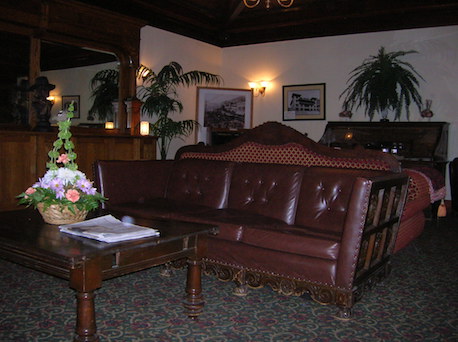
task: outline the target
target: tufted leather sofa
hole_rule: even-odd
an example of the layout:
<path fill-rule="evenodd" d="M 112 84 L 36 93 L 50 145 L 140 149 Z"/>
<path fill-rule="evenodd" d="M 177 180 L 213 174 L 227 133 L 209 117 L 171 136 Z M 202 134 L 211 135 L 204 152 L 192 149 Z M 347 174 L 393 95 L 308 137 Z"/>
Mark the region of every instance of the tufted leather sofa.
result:
<path fill-rule="evenodd" d="M 389 273 L 390 261 L 407 190 L 408 177 L 402 173 L 373 169 L 359 170 L 321 166 L 313 167 L 272 163 L 242 162 L 227 160 L 212 160 L 201 158 L 179 157 L 175 160 L 159 161 L 97 161 L 95 165 L 95 179 L 100 192 L 109 199 L 104 206 L 112 212 L 126 214 L 136 217 L 169 219 L 208 223 L 219 226 L 219 234 L 209 237 L 208 251 L 204 263 L 205 272 L 236 283 L 236 294 L 245 296 L 248 287 L 270 286 L 275 290 L 288 295 L 300 295 L 308 292 L 316 302 L 338 305 L 340 318 L 350 318 L 352 307 L 366 289 Z"/>
<path fill-rule="evenodd" d="M 218 146 L 205 146 L 201 144 L 182 147 L 177 153 L 177 158 L 193 158 L 215 160 L 229 160 L 239 162 L 250 162 L 301 165 L 309 167 L 330 167 L 340 169 L 371 170 L 388 171 L 398 173 L 402 171 L 409 176 L 408 195 L 402 216 L 394 249 L 395 253 L 409 244 L 422 233 L 425 223 L 425 212 L 432 202 L 430 186 L 426 177 L 416 170 L 410 169 L 401 169 L 400 163 L 392 155 L 364 149 L 359 145 L 353 150 L 336 150 L 315 142 L 299 132 L 289 127 L 276 122 L 268 122 L 251 130 L 229 143 Z"/>

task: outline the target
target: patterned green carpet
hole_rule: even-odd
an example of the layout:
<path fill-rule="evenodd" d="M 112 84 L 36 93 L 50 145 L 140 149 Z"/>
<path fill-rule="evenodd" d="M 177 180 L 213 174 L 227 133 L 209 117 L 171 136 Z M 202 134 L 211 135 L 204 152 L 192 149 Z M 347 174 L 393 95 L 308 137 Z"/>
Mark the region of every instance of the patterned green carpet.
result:
<path fill-rule="evenodd" d="M 96 308 L 98 331 L 102 341 L 199 341 L 212 342 L 235 341 L 283 342 L 288 341 L 327 342 L 337 341 L 354 342 L 458 341 L 458 219 L 448 219 L 437 225 L 431 222 L 420 238 L 394 257 L 392 274 L 386 281 L 368 292 L 354 308 L 352 321 L 342 321 L 335 319 L 336 307 L 320 305 L 306 298 L 288 297 L 280 295 L 267 288 L 251 291 L 246 298 L 235 297 L 231 293 L 234 284 L 221 282 L 211 277 L 203 276 L 203 286 L 206 303 L 203 314 L 198 322 L 189 321 L 184 314 L 181 303 L 184 292 L 185 270 L 180 270 L 170 279 L 160 277 L 158 267 L 126 276 L 106 281 L 101 289 L 97 291 Z M 5 261 L 0 259 L 0 341 L 72 341 L 75 320 L 75 301 L 74 294 L 65 281 Z"/>

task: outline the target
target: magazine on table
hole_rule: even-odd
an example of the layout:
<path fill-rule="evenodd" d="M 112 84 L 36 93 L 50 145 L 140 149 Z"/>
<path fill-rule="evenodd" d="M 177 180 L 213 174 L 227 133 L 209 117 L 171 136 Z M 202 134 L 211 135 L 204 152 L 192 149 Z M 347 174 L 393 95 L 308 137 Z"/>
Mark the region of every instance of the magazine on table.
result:
<path fill-rule="evenodd" d="M 84 237 L 110 243 L 155 236 L 159 236 L 159 231 L 155 229 L 146 227 L 139 226 L 129 222 L 124 222 L 110 215 L 106 215 L 104 216 L 72 224 L 60 225 L 60 231 L 66 233 Z"/>

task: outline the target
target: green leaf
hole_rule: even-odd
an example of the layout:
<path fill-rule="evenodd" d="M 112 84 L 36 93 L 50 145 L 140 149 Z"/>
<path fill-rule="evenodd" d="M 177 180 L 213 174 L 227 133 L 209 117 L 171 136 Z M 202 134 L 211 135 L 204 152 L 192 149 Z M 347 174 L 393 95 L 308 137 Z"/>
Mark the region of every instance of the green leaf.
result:
<path fill-rule="evenodd" d="M 48 152 L 48 156 L 53 159 L 57 159 L 59 156 L 59 152 L 55 150 L 52 150 Z"/>
<path fill-rule="evenodd" d="M 161 69 L 157 74 L 147 67 L 141 66 L 138 70 L 137 77 L 142 80 L 142 84 L 139 88 L 138 95 L 143 102 L 142 109 L 143 114 L 150 117 L 157 117 L 157 121 L 152 126 L 153 133 L 159 137 L 158 143 L 163 160 L 166 156 L 172 139 L 189 135 L 198 124 L 193 120 L 179 121 L 174 121 L 169 118 L 169 114 L 173 112 L 181 113 L 183 110 L 183 105 L 178 98 L 177 91 L 177 86 L 208 85 L 212 84 L 218 85 L 222 82 L 222 78 L 218 75 L 196 70 L 190 71 L 185 73 L 180 64 L 172 61 Z M 148 75 L 144 76 L 144 71 L 149 71 Z"/>
<path fill-rule="evenodd" d="M 74 149 L 74 145 L 72 141 L 68 140 L 67 140 L 64 145 L 64 147 L 67 151 L 70 150 Z"/>
<path fill-rule="evenodd" d="M 371 56 L 364 60 L 362 64 L 351 71 L 349 80 L 347 82 L 347 87 L 341 94 L 339 98 L 344 97 L 343 107 L 349 110 L 363 106 L 365 107 L 365 113 L 372 120 L 374 113 L 386 109 L 391 109 L 395 111 L 395 119 L 399 119 L 403 106 L 406 112 L 407 119 L 409 119 L 409 107 L 412 100 L 418 107 L 420 111 L 422 100 L 418 92 L 417 87 L 419 84 L 417 77 L 423 80 L 423 77 L 416 72 L 412 65 L 398 58 L 417 52 L 415 50 L 391 52 L 386 53 L 384 47 L 381 47 L 376 56 Z"/>

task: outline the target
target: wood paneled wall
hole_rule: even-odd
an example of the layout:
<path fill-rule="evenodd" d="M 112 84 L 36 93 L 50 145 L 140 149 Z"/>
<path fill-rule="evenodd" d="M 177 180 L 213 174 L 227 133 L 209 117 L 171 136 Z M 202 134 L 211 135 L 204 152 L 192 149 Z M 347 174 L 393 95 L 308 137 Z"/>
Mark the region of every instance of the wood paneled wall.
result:
<path fill-rule="evenodd" d="M 48 154 L 56 137 L 56 132 L 47 133 L 26 131 L 22 132 L 17 131 L 9 132 L 0 130 L 0 211 L 19 209 L 16 197 L 43 176 L 46 171 L 46 163 L 49 159 Z M 80 169 L 89 179 L 94 180 L 92 167 L 95 160 L 137 160 L 156 159 L 156 138 L 151 136 L 137 136 L 114 134 L 74 134 L 72 138 L 77 156 L 76 162 Z"/>

